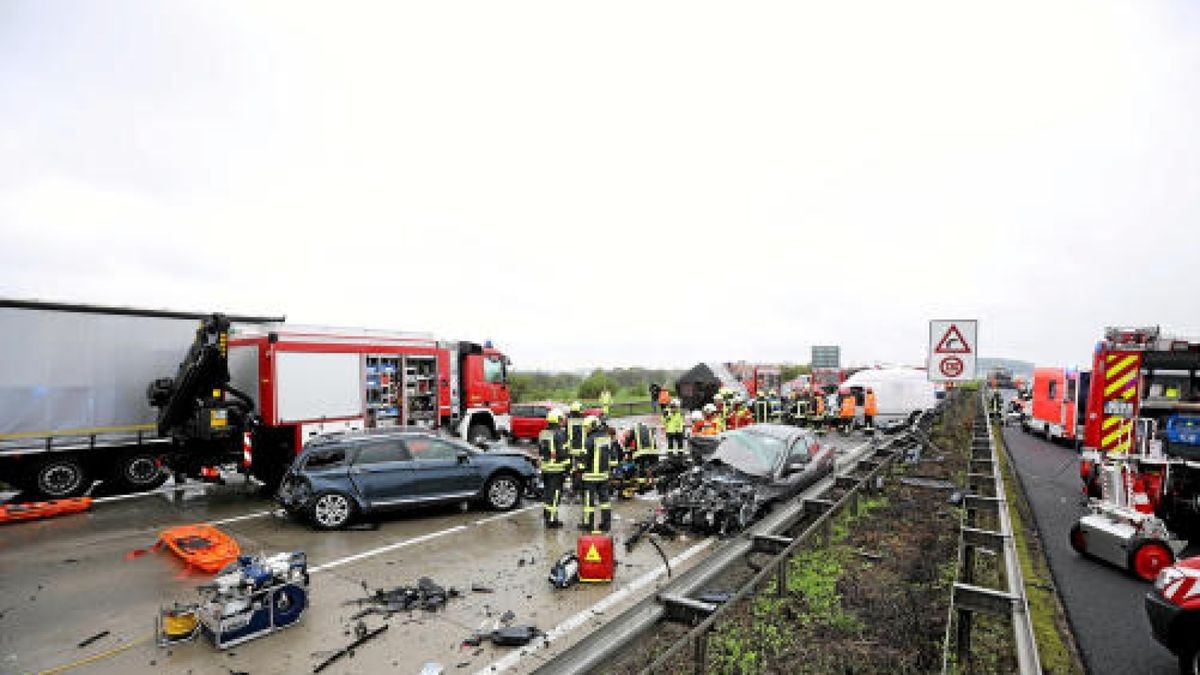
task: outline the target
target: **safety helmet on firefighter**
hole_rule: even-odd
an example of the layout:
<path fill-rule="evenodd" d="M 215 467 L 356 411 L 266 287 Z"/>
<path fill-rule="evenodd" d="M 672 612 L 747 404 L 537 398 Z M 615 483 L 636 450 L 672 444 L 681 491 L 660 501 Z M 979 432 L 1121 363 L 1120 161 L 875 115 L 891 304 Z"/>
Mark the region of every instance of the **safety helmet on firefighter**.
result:
<path fill-rule="evenodd" d="M 549 424 L 558 424 L 560 421 L 560 415 L 558 409 L 551 409 L 546 416 L 546 422 Z"/>
<path fill-rule="evenodd" d="M 712 403 L 703 405 L 703 410 L 705 414 L 716 413 L 716 407 Z"/>
<path fill-rule="evenodd" d="M 723 399 L 723 394 L 719 392 L 713 395 L 713 401 L 719 401 Z"/>
<path fill-rule="evenodd" d="M 586 429 L 592 429 L 598 426 L 599 422 L 599 418 L 594 415 L 587 415 L 584 420 L 584 425 Z"/>
<path fill-rule="evenodd" d="M 670 403 L 671 407 L 676 408 L 680 408 L 681 406 L 681 400 L 678 398 L 673 398 Z"/>
<path fill-rule="evenodd" d="M 865 393 L 873 393 L 873 389 L 869 387 L 867 387 L 865 391 L 867 392 Z"/>
<path fill-rule="evenodd" d="M 690 416 L 691 420 L 695 421 L 699 421 L 703 419 L 703 415 L 700 410 L 693 410 Z"/>
<path fill-rule="evenodd" d="M 769 390 L 769 395 L 772 396 L 776 396 L 779 392 L 774 388 L 773 388 Z"/>
<path fill-rule="evenodd" d="M 575 401 L 571 403 L 570 408 L 571 412 L 582 412 L 583 407 L 581 401 Z"/>

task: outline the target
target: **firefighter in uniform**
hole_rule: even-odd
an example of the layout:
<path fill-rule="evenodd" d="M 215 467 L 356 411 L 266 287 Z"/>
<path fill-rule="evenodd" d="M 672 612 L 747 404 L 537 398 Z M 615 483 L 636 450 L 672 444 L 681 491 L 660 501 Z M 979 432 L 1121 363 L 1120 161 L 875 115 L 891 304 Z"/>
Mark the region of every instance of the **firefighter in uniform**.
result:
<path fill-rule="evenodd" d="M 783 412 L 782 405 L 782 401 L 778 393 L 775 389 L 771 389 L 768 396 L 769 406 L 769 419 L 772 424 L 781 424 Z"/>
<path fill-rule="evenodd" d="M 877 413 L 877 400 L 872 388 L 867 387 L 864 402 L 864 429 L 869 433 L 874 431 L 873 420 Z"/>
<path fill-rule="evenodd" d="M 856 407 L 856 401 L 854 395 L 848 390 L 844 390 L 840 403 L 839 422 L 842 433 L 849 433 L 853 430 Z"/>
<path fill-rule="evenodd" d="M 544 523 L 547 528 L 561 528 L 563 524 L 559 517 L 559 506 L 566 477 L 572 467 L 572 461 L 568 452 L 566 431 L 560 428 L 560 418 L 558 410 L 551 410 L 547 416 L 547 427 L 539 434 L 538 443 L 541 460 L 540 465 L 544 488 L 543 493 Z"/>
<path fill-rule="evenodd" d="M 585 446 L 586 432 L 582 405 L 578 400 L 571 404 L 566 424 L 567 448 L 573 464 L 570 470 L 572 478 L 572 485 L 574 494 L 579 495 L 582 488 L 580 475 Z"/>
<path fill-rule="evenodd" d="M 684 432 L 685 422 L 680 400 L 676 398 L 671 401 L 669 408 L 664 408 L 663 419 L 663 424 L 667 439 L 668 454 L 673 450 L 678 450 L 682 452 L 685 448 L 684 443 Z"/>
<path fill-rule="evenodd" d="M 769 421 L 770 405 L 768 400 L 764 392 L 760 391 L 755 397 L 754 402 L 753 418 L 756 423 L 765 423 Z"/>
<path fill-rule="evenodd" d="M 740 395 L 734 398 L 732 411 L 728 419 L 727 426 L 728 429 L 736 429 L 748 426 L 754 423 L 753 417 L 748 409 L 747 409 L 741 396 Z"/>
<path fill-rule="evenodd" d="M 811 420 L 814 430 L 820 433 L 824 433 L 825 429 L 825 398 L 817 391 L 813 397 L 813 404 Z"/>
<path fill-rule="evenodd" d="M 622 436 L 621 443 L 623 450 L 621 458 L 623 462 L 632 462 L 634 466 L 634 478 L 631 482 L 632 492 L 621 495 L 625 500 L 631 497 L 633 492 L 641 493 L 650 484 L 654 465 L 658 462 L 660 455 L 657 434 L 654 428 L 642 422 L 635 422 L 631 428 Z"/>
<path fill-rule="evenodd" d="M 582 475 L 583 491 L 583 519 L 579 526 L 580 530 L 595 532 L 608 532 L 611 528 L 611 496 L 610 473 L 615 463 L 613 441 L 605 424 L 596 416 L 589 416 L 584 420 L 587 433 L 585 444 L 584 469 Z M 595 513 L 598 508 L 600 512 L 600 521 L 598 527 L 595 521 Z"/>

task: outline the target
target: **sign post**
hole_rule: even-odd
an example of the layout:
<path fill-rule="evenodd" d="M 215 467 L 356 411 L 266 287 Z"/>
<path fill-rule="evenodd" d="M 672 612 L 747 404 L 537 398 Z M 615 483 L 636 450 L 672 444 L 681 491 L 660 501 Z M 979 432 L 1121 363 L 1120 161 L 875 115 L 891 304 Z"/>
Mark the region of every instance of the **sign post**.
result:
<path fill-rule="evenodd" d="M 934 382 L 951 383 L 974 380 L 976 377 L 977 337 L 978 320 L 930 320 L 930 337 L 927 370 L 929 379 Z"/>

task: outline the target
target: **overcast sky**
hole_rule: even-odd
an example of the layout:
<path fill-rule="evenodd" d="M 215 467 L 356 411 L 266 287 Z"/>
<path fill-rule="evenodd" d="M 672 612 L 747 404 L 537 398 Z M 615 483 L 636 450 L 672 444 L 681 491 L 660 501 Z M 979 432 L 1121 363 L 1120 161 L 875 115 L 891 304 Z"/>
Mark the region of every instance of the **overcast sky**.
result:
<path fill-rule="evenodd" d="M 3 1 L 0 14 L 0 296 L 174 308 L 286 314 L 292 322 L 431 330 L 442 336 L 495 341 L 520 367 L 687 366 L 699 360 L 808 361 L 810 344 L 841 344 L 846 362 L 923 362 L 929 318 L 980 318 L 981 352 L 1047 364 L 1084 362 L 1105 324 L 1160 324 L 1178 333 L 1200 335 L 1200 2 L 892 2 L 328 3 Z"/>

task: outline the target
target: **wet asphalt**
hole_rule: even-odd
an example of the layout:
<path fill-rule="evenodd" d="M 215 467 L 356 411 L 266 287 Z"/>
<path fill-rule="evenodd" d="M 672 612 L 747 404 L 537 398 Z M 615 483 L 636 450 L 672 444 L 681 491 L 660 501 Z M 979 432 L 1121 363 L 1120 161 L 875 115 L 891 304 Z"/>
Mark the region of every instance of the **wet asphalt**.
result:
<path fill-rule="evenodd" d="M 575 550 L 576 529 L 544 530 L 539 505 L 528 502 L 508 514 L 452 506 L 400 512 L 371 521 L 365 528 L 319 533 L 303 523 L 276 515 L 275 507 L 251 485 L 234 482 L 97 504 L 90 513 L 0 527 L 0 673 L 36 672 L 79 663 L 79 672 L 112 673 L 158 671 L 202 674 L 310 672 L 326 655 L 352 641 L 354 601 L 372 590 L 414 584 L 423 576 L 463 592 L 440 611 L 393 615 L 389 630 L 325 672 L 350 673 L 387 671 L 417 673 L 430 661 L 441 665 L 447 673 L 483 671 L 518 648 L 490 646 L 462 647 L 462 640 L 476 631 L 494 628 L 500 615 L 511 609 L 515 624 L 533 624 L 546 631 L 573 617 L 586 619 L 569 635 L 518 660 L 509 672 L 529 672 L 552 655 L 668 581 L 663 575 L 598 613 L 588 609 L 662 564 L 652 546 L 642 545 L 625 555 L 622 543 L 633 522 L 649 514 L 657 503 L 653 494 L 614 504 L 618 568 L 615 582 L 556 590 L 546 581 L 549 568 L 563 552 Z M 209 521 L 236 538 L 245 553 L 305 550 L 312 573 L 309 610 L 296 626 L 221 652 L 202 639 L 163 650 L 150 640 L 159 607 L 198 599 L 194 588 L 212 577 L 188 570 L 166 550 L 128 558 L 129 552 L 149 548 L 164 527 Z M 696 554 L 675 571 L 700 563 L 710 549 L 704 540 L 683 538 L 662 544 L 667 556 Z M 832 438 L 832 444 L 846 448 L 862 443 L 862 438 Z M 580 507 L 567 505 L 563 520 L 575 523 Z M 76 644 L 103 631 L 109 633 L 83 648 Z M 370 629 L 385 623 L 381 617 L 366 617 Z M 482 585 L 493 592 L 471 592 L 472 585 Z"/>
<path fill-rule="evenodd" d="M 1154 639 L 1143 606 L 1143 597 L 1152 587 L 1115 567 L 1077 555 L 1068 544 L 1068 532 L 1079 517 L 1087 513 L 1081 495 L 1077 451 L 1030 436 L 1014 426 L 1004 429 L 1004 438 L 1034 514 L 1054 578 L 1088 670 L 1094 675 L 1124 675 L 1135 673 L 1150 675 L 1178 673 L 1175 658 Z M 1194 555 L 1198 552 L 1193 545 L 1184 555 Z"/>

